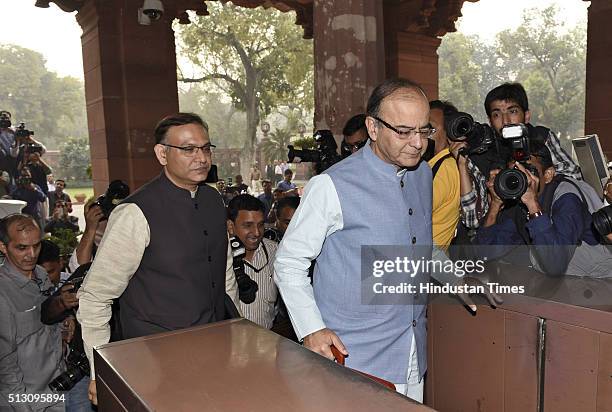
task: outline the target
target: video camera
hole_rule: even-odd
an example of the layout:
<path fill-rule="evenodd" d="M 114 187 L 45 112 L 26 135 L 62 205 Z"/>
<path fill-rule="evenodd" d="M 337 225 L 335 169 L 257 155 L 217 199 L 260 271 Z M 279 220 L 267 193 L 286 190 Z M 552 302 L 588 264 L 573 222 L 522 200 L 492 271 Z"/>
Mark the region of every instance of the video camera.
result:
<path fill-rule="evenodd" d="M 338 147 L 331 130 L 318 130 L 313 134 L 317 147 L 315 150 L 302 149 L 302 150 L 295 149 L 293 145 L 288 145 L 288 161 L 291 163 L 314 162 L 316 174 L 320 174 L 335 163 L 339 162 L 342 158 L 337 152 Z"/>
<path fill-rule="evenodd" d="M 495 143 L 495 131 L 488 125 L 476 122 L 470 114 L 463 112 L 458 112 L 451 114 L 445 115 L 445 128 L 448 138 L 453 141 L 462 142 L 467 142 L 467 147 L 461 149 L 459 153 L 464 156 L 475 154 L 480 154 L 485 152 Z"/>
<path fill-rule="evenodd" d="M 121 180 L 114 180 L 109 185 L 105 193 L 99 197 L 91 206 L 100 206 L 104 216 L 101 220 L 108 219 L 113 209 L 124 199 L 129 196 L 130 192 L 129 186 Z"/>
<path fill-rule="evenodd" d="M 511 156 L 514 161 L 519 162 L 534 175 L 538 176 L 537 168 L 525 162 L 530 158 L 533 145 L 538 144 L 543 145 L 546 138 L 548 129 L 541 127 L 535 127 L 528 124 L 514 124 L 504 126 L 502 129 L 503 144 L 507 145 L 511 151 Z M 528 180 L 526 175 L 521 171 L 517 169 L 504 168 L 496 177 L 494 183 L 494 189 L 498 196 L 503 200 L 511 200 L 520 198 L 526 191 L 528 187 Z"/>
<path fill-rule="evenodd" d="M 35 134 L 34 133 L 34 132 L 29 130 L 25 128 L 25 124 L 24 122 L 20 122 L 15 131 L 15 137 L 18 138 L 25 138 Z"/>

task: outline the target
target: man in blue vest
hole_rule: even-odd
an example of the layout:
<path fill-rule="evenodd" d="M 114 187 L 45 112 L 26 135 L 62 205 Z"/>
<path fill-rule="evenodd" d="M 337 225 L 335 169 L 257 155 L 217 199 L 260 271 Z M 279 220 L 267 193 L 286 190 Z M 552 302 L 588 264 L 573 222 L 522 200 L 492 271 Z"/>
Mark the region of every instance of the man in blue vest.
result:
<path fill-rule="evenodd" d="M 421 156 L 426 146 L 424 142 L 434 131 L 429 123 L 429 104 L 424 92 L 418 85 L 404 79 L 391 79 L 376 87 L 367 103 L 366 124 L 371 142 L 349 157 L 310 180 L 300 204 L 279 247 L 275 264 L 275 278 L 298 337 L 304 341 L 304 346 L 332 360 L 331 345 L 347 355 L 346 365 L 392 382 L 400 392 L 422 403 L 424 373 L 426 369 L 426 297 L 415 295 L 410 302 L 402 304 L 372 304 L 362 299 L 362 252 L 365 245 L 391 245 L 413 250 L 430 248 L 432 244 L 432 173 L 426 162 L 421 162 Z M 311 260 L 317 258 L 312 287 L 307 276 Z"/>

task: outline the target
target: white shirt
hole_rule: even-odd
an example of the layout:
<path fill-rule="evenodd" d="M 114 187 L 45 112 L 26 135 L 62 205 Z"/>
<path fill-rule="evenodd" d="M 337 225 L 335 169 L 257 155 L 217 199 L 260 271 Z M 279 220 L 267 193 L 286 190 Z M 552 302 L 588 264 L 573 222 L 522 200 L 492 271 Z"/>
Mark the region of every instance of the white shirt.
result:
<path fill-rule="evenodd" d="M 255 301 L 249 304 L 239 301 L 239 307 L 241 312 L 245 318 L 265 328 L 272 329 L 275 313 L 275 306 L 278 294 L 278 290 L 273 278 L 274 269 L 272 263 L 275 258 L 277 247 L 277 243 L 265 238 L 264 238 L 255 252 L 252 261 L 244 260 L 255 268 L 261 269 L 258 273 L 249 266 L 245 264 L 245 273 L 258 284 L 258 289 L 256 295 Z M 264 244 L 267 252 L 267 258 L 264 249 Z M 228 246 L 231 251 L 231 246 Z"/>
<path fill-rule="evenodd" d="M 294 215 L 276 253 L 276 260 L 274 264 L 275 274 L 274 278 L 283 299 L 287 306 L 294 329 L 299 339 L 326 327 L 316 303 L 312 286 L 308 274 L 308 270 L 312 261 L 319 255 L 326 238 L 335 232 L 343 229 L 343 222 L 342 211 L 337 192 L 331 179 L 326 173 L 314 177 L 308 182 L 299 206 Z M 441 283 L 455 283 L 460 279 L 451 274 L 443 273 L 430 273 L 433 277 Z M 449 258 L 442 251 L 434 247 L 432 259 L 445 261 Z"/>

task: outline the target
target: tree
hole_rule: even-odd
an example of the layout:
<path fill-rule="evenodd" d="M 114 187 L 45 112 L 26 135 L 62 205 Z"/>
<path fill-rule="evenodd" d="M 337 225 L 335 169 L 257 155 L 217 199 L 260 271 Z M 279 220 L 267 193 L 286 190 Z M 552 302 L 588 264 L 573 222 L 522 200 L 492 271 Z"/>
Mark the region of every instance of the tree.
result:
<path fill-rule="evenodd" d="M 517 80 L 521 82 L 529 92 L 530 106 L 534 123 L 548 125 L 564 136 L 576 137 L 583 133 L 584 123 L 586 46 L 586 29 L 584 23 L 566 32 L 563 20 L 559 18 L 557 5 L 552 5 L 544 10 L 530 9 L 524 11 L 522 24 L 514 31 L 504 31 L 497 35 L 499 58 L 508 66 L 514 62 L 522 63 L 513 69 Z"/>
<path fill-rule="evenodd" d="M 219 148 L 239 148 L 244 146 L 246 127 L 246 118 L 245 113 L 237 110 L 221 93 L 207 90 L 204 85 L 195 83 L 184 89 L 179 89 L 179 106 L 181 111 L 192 112 L 199 114 L 208 123 L 211 141 Z"/>
<path fill-rule="evenodd" d="M 201 76 L 185 77 L 179 69 L 179 79 L 184 82 L 206 82 L 209 88 L 223 90 L 230 98 L 235 107 L 246 113 L 246 128 L 241 160 L 241 172 L 246 175 L 253 160 L 257 128 L 263 115 L 268 115 L 274 107 L 282 105 L 307 111 L 313 109 L 313 65 L 312 43 L 302 39 L 302 29 L 294 24 L 294 13 L 284 14 L 272 9 L 244 9 L 230 3 L 206 2 L 210 16 L 196 18 L 192 24 L 179 30 L 180 52 L 199 68 Z"/>
<path fill-rule="evenodd" d="M 89 141 L 87 137 L 78 137 L 80 138 L 69 137 L 62 142 L 60 146 L 60 158 L 61 170 L 54 174 L 59 177 L 63 176 L 67 182 L 74 184 L 82 184 L 90 180 L 88 176 L 87 171 L 90 162 L 89 147 Z"/>
<path fill-rule="evenodd" d="M 267 159 L 272 160 L 286 160 L 288 151 L 287 147 L 291 142 L 291 129 L 287 127 L 288 128 L 279 128 L 269 134 L 269 137 L 264 138 L 261 143 L 261 149 Z"/>
<path fill-rule="evenodd" d="M 527 91 L 533 123 L 547 126 L 562 135 L 576 137 L 583 134 L 586 48 L 586 25 L 582 23 L 567 31 L 555 5 L 544 9 L 529 9 L 524 12 L 521 25 L 515 30 L 507 30 L 498 34 L 494 45 L 486 45 L 476 36 L 468 37 L 457 32 L 445 36 L 439 49 L 439 71 L 440 97 L 456 104 L 460 110 L 468 111 L 481 121 L 486 120 L 483 103 L 487 92 L 505 81 L 520 81 Z M 568 147 L 569 142 L 562 138 L 562 143 Z"/>
<path fill-rule="evenodd" d="M 25 121 L 28 129 L 35 131 L 35 137 L 43 142 L 51 149 L 57 148 L 59 142 L 67 135 L 87 136 L 84 90 L 81 80 L 70 77 L 59 77 L 54 73 L 47 70 L 43 56 L 39 53 L 28 49 L 13 45 L 0 45 L 0 109 L 9 110 L 13 115 L 13 122 Z"/>

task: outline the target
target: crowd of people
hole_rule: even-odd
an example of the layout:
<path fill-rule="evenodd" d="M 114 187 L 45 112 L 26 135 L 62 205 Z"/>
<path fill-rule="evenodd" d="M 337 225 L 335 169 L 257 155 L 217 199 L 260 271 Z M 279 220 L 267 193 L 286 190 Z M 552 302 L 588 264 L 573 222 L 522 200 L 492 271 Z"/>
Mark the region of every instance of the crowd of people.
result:
<path fill-rule="evenodd" d="M 0 220 L 0 248 L 6 259 L 0 270 L 0 404 L 19 410 L 14 396 L 29 394 L 63 395 L 47 397 L 49 410 L 88 411 L 98 400 L 92 348 L 108 342 L 186 328 L 240 316 L 297 342 L 331 360 L 333 347 L 348 356 L 346 365 L 394 383 L 398 392 L 422 402 L 427 360 L 426 296 L 407 296 L 403 304 L 364 303 L 361 289 L 363 267 L 369 245 L 400 246 L 405 258 L 415 258 L 421 249 L 430 251 L 428 257 L 439 261 L 475 255 L 526 262 L 545 274 L 608 277 L 612 275 L 612 235 L 595 231 L 591 216 L 605 204 L 582 178 L 580 168 L 562 148 L 556 134 L 541 127 L 531 134 L 528 98 L 521 84 L 506 83 L 490 91 L 484 103 L 492 139 L 474 151 L 474 142 L 449 130 L 448 120 L 460 112 L 449 102 L 428 99 L 421 86 L 404 79 L 389 79 L 373 90 L 365 112 L 347 120 L 341 150 L 343 159 L 309 181 L 303 193 L 293 182 L 294 171 L 278 160 L 262 169 L 252 166 L 248 186 L 238 174 L 231 185 L 220 179 L 214 185 L 204 184 L 212 165 L 213 146 L 206 121 L 192 113 L 180 113 L 161 119 L 155 130 L 154 153 L 162 168 L 161 173 L 109 211 L 92 202 L 85 210 L 86 228 L 71 258 L 63 265 L 56 245 L 40 238 L 43 230 L 72 229 L 77 224 L 66 217 L 72 207 L 63 180 L 55 181 L 55 191 L 45 193 L 36 182 L 50 173 L 38 153 L 22 154 L 22 167 L 2 174 L 3 187 L 12 185 L 32 199 L 23 212 Z M 508 199 L 495 178 L 509 169 L 521 173 L 526 182 L 524 192 Z M 528 150 L 519 157 L 504 137 L 507 129 L 521 124 Z M 18 143 L 12 140 L 4 127 L 0 141 L 4 155 L 19 157 Z M 466 279 L 421 270 L 420 277 L 461 284 Z M 77 366 L 81 372 L 58 392 L 57 377 Z M 36 208 L 47 199 L 52 221 L 42 222 Z M 490 292 L 486 296 L 494 306 L 502 301 Z M 604 191 L 608 201 L 612 200 L 612 184 Z M 467 297 L 461 297 L 472 312 L 476 310 Z M 526 256 L 516 256 L 524 250 L 536 251 Z"/>
<path fill-rule="evenodd" d="M 69 195 L 64 191 L 66 184 L 65 179 L 54 179 L 51 167 L 43 160 L 46 149 L 44 145 L 33 137 L 33 132 L 26 129 L 22 122 L 16 128 L 12 123 L 12 114 L 5 110 L 0 110 L 0 199 L 12 199 L 27 202 L 22 212 L 33 217 L 44 232 L 54 234 L 61 229 L 68 229 L 77 234 L 78 230 L 78 219 L 72 215 L 72 201 Z"/>

